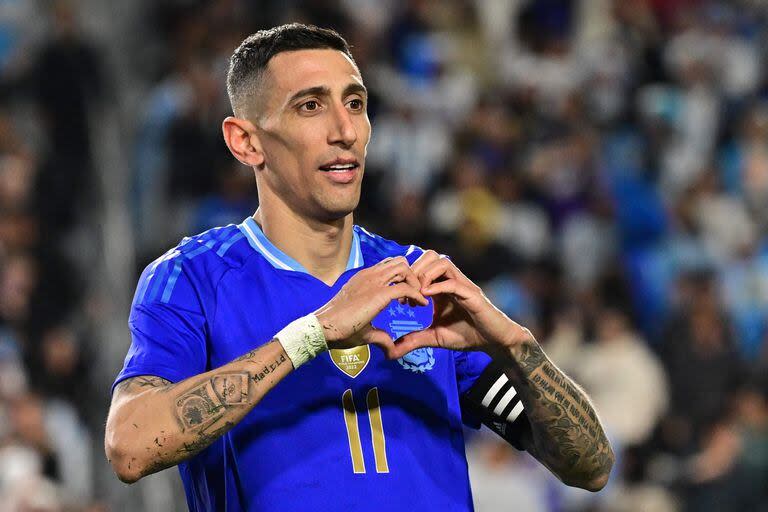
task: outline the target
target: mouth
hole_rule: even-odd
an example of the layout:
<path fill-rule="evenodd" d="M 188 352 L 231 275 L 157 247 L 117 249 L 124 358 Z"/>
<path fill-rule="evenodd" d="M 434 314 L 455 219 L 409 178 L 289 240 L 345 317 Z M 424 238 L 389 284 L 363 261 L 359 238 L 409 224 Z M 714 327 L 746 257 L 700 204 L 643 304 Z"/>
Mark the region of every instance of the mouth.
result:
<path fill-rule="evenodd" d="M 324 173 L 333 181 L 337 183 L 349 183 L 353 181 L 360 166 L 359 162 L 354 159 L 337 159 L 319 167 L 319 170 Z"/>

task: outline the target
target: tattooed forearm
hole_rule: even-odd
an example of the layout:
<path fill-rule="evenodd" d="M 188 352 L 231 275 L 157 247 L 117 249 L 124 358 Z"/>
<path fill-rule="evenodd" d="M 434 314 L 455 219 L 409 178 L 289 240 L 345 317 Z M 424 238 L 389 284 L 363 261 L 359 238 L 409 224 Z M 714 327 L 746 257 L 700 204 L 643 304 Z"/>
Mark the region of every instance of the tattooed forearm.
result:
<path fill-rule="evenodd" d="M 540 346 L 535 341 L 521 344 L 514 353 L 519 370 L 517 380 L 522 380 L 520 387 L 533 434 L 528 450 L 566 483 L 596 490 L 603 486 L 614 461 L 614 455 L 597 416 L 585 393 L 580 389 L 547 358 Z"/>
<path fill-rule="evenodd" d="M 200 452 L 236 425 L 276 383 L 288 374 L 293 368 L 281 345 L 275 340 L 256 349 L 215 370 L 173 384 L 159 377 L 144 376 L 128 379 L 116 386 L 107 427 L 106 445 L 108 456 L 122 480 L 129 482 L 178 463 Z"/>
<path fill-rule="evenodd" d="M 179 420 L 179 424 L 183 432 L 200 426 L 204 427 L 221 418 L 229 407 L 246 405 L 248 397 L 248 388 L 250 376 L 247 372 L 216 374 L 207 381 L 178 397 L 175 404 L 176 409 L 175 414 Z"/>
<path fill-rule="evenodd" d="M 257 351 L 252 351 L 234 361 L 237 362 L 259 362 L 256 370 L 237 372 L 222 372 L 213 374 L 209 379 L 178 396 L 175 401 L 175 413 L 181 432 L 191 434 L 192 438 L 182 444 L 175 455 L 186 458 L 199 452 L 234 426 L 244 415 L 243 409 L 252 404 L 252 389 L 289 360 L 283 352 L 268 363 L 256 361 Z"/>

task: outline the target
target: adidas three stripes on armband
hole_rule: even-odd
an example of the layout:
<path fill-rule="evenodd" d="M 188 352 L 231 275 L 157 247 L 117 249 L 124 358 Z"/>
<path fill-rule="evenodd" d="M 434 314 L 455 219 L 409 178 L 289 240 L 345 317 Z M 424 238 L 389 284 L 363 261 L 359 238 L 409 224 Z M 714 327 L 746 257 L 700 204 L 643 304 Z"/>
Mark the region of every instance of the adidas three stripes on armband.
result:
<path fill-rule="evenodd" d="M 520 397 L 504 369 L 501 365 L 492 361 L 486 368 L 467 393 L 463 396 L 463 400 L 480 419 L 488 427 L 509 442 L 518 449 L 522 449 L 520 442 L 520 437 L 530 426 L 524 412 L 524 407 Z"/>

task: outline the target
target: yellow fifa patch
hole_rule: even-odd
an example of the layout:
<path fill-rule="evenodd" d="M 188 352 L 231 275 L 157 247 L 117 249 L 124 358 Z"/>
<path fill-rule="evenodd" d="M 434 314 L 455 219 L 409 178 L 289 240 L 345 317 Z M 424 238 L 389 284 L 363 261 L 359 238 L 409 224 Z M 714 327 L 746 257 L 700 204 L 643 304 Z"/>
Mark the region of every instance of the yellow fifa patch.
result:
<path fill-rule="evenodd" d="M 354 378 L 362 372 L 367 365 L 370 359 L 370 345 L 364 345 L 347 349 L 333 349 L 329 351 L 331 359 L 335 366 L 344 373 L 350 377 Z"/>

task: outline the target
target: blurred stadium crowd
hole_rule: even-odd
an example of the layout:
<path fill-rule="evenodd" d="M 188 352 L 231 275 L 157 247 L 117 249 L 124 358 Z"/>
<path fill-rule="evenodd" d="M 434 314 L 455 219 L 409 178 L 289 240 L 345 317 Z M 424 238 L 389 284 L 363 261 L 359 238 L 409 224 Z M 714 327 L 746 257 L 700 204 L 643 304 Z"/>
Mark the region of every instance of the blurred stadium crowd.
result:
<path fill-rule="evenodd" d="M 335 28 L 349 40 L 371 94 L 369 110 L 374 128 L 357 223 L 395 240 L 446 252 L 510 316 L 532 329 L 553 359 L 590 392 L 620 459 L 608 488 L 596 495 L 566 489 L 532 461 L 486 433 L 468 432 L 468 456 L 478 510 L 768 511 L 768 62 L 762 50 L 768 41 L 768 4 L 759 0 L 336 0 L 320 1 L 173 0 L 128 2 L 0 0 L 0 511 L 122 510 L 121 486 L 107 473 L 101 443 L 110 385 L 128 345 L 127 309 L 139 270 L 184 235 L 244 219 L 258 205 L 252 174 L 233 160 L 221 140 L 220 121 L 230 111 L 223 82 L 230 53 L 247 33 L 286 21 L 302 21 Z"/>

